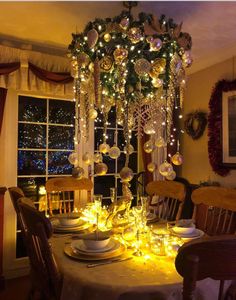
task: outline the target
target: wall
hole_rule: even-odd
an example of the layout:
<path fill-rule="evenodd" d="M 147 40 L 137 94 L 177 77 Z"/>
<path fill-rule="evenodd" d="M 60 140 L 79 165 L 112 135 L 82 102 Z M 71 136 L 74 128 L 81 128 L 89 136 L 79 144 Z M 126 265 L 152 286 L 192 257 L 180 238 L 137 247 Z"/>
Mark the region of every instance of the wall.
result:
<path fill-rule="evenodd" d="M 184 159 L 184 163 L 180 172 L 180 176 L 184 177 L 191 183 L 197 184 L 201 181 L 218 181 L 222 186 L 231 187 L 236 187 L 236 170 L 231 170 L 230 175 L 222 177 L 213 172 L 208 159 L 208 146 L 207 127 L 204 134 L 204 135 L 197 140 L 192 140 L 192 138 L 185 133 L 182 138 L 181 146 Z M 234 72 L 234 59 L 232 58 L 190 75 L 187 82 L 187 86 L 184 103 L 184 116 L 189 113 L 198 110 L 204 111 L 209 113 L 208 105 L 213 87 L 214 87 L 216 82 L 223 79 L 232 81 Z"/>

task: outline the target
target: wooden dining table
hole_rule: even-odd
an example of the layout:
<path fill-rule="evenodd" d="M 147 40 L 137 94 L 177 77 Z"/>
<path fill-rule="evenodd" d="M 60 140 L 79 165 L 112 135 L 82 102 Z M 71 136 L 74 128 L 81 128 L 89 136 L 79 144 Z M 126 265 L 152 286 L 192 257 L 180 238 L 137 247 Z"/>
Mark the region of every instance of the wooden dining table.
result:
<path fill-rule="evenodd" d="M 76 260 L 69 257 L 64 253 L 64 248 L 69 246 L 72 241 L 71 236 L 63 236 L 54 236 L 51 240 L 52 249 L 60 269 L 63 274 L 63 284 L 61 296 L 61 300 L 155 300 L 182 300 L 182 278 L 177 272 L 175 268 L 174 257 L 156 255 L 149 252 L 148 255 L 144 255 L 140 257 L 133 255 L 134 250 L 127 250 L 125 255 L 132 258 L 131 259 L 114 263 L 99 266 L 89 269 L 88 264 L 92 262 Z M 217 298 L 219 282 L 208 278 L 197 283 L 196 294 L 196 300 L 212 300 Z M 226 287 L 231 283 L 227 282 Z"/>

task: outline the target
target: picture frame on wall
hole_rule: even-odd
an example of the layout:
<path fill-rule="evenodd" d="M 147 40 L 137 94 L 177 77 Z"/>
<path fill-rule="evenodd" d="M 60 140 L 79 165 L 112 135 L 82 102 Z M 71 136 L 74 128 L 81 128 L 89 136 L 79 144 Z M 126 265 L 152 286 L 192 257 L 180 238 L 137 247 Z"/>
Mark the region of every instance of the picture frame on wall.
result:
<path fill-rule="evenodd" d="M 232 91 L 222 93 L 222 146 L 223 150 L 222 157 L 222 162 L 224 165 L 228 165 L 230 167 L 235 167 L 236 165 L 236 90 L 232 90 Z"/>

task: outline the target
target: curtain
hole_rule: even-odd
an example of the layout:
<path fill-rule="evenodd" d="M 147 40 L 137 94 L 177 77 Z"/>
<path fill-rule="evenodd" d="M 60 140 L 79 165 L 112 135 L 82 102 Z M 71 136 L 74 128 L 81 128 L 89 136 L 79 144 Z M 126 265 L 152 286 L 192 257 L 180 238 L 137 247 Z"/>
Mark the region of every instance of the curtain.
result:
<path fill-rule="evenodd" d="M 0 75 L 5 75 L 9 74 L 14 71 L 15 71 L 20 68 L 20 62 L 16 62 L 12 63 L 1 63 L 0 66 Z"/>
<path fill-rule="evenodd" d="M 0 134 L 1 132 L 2 125 L 4 110 L 5 102 L 7 94 L 7 89 L 1 88 L 0 89 Z"/>

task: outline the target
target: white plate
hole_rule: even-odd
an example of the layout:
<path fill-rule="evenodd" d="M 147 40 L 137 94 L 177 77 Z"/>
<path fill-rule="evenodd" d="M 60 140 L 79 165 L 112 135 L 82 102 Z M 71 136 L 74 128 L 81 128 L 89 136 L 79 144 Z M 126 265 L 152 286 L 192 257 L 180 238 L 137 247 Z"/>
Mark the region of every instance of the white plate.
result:
<path fill-rule="evenodd" d="M 171 234 L 172 234 L 181 238 L 188 238 L 186 239 L 192 238 L 190 239 L 198 238 L 202 237 L 204 234 L 204 232 L 202 230 L 198 229 L 196 229 L 192 232 L 188 234 L 179 234 L 175 233 L 170 227 L 170 230 Z"/>
<path fill-rule="evenodd" d="M 91 225 L 86 223 L 86 224 L 78 226 L 72 226 L 74 227 L 70 226 L 71 227 L 67 226 L 63 226 L 58 224 L 57 225 L 53 225 L 53 228 L 54 232 L 62 233 L 71 232 L 76 232 L 83 231 L 89 228 L 90 226 L 91 228 Z"/>
<path fill-rule="evenodd" d="M 72 228 L 80 226 L 82 226 L 87 222 L 83 221 L 85 220 L 79 219 L 77 224 L 72 224 L 74 225 L 68 224 L 64 224 L 62 225 L 57 218 L 53 219 L 55 218 L 51 219 L 51 222 L 54 227 L 61 228 Z"/>
<path fill-rule="evenodd" d="M 99 249 L 87 249 L 82 240 L 73 241 L 71 244 L 72 249 L 76 252 L 83 254 L 90 255 L 106 253 L 112 254 L 112 253 L 117 251 L 120 247 L 120 245 L 121 245 L 119 241 L 112 239 L 111 239 L 107 246 L 103 248 Z"/>

